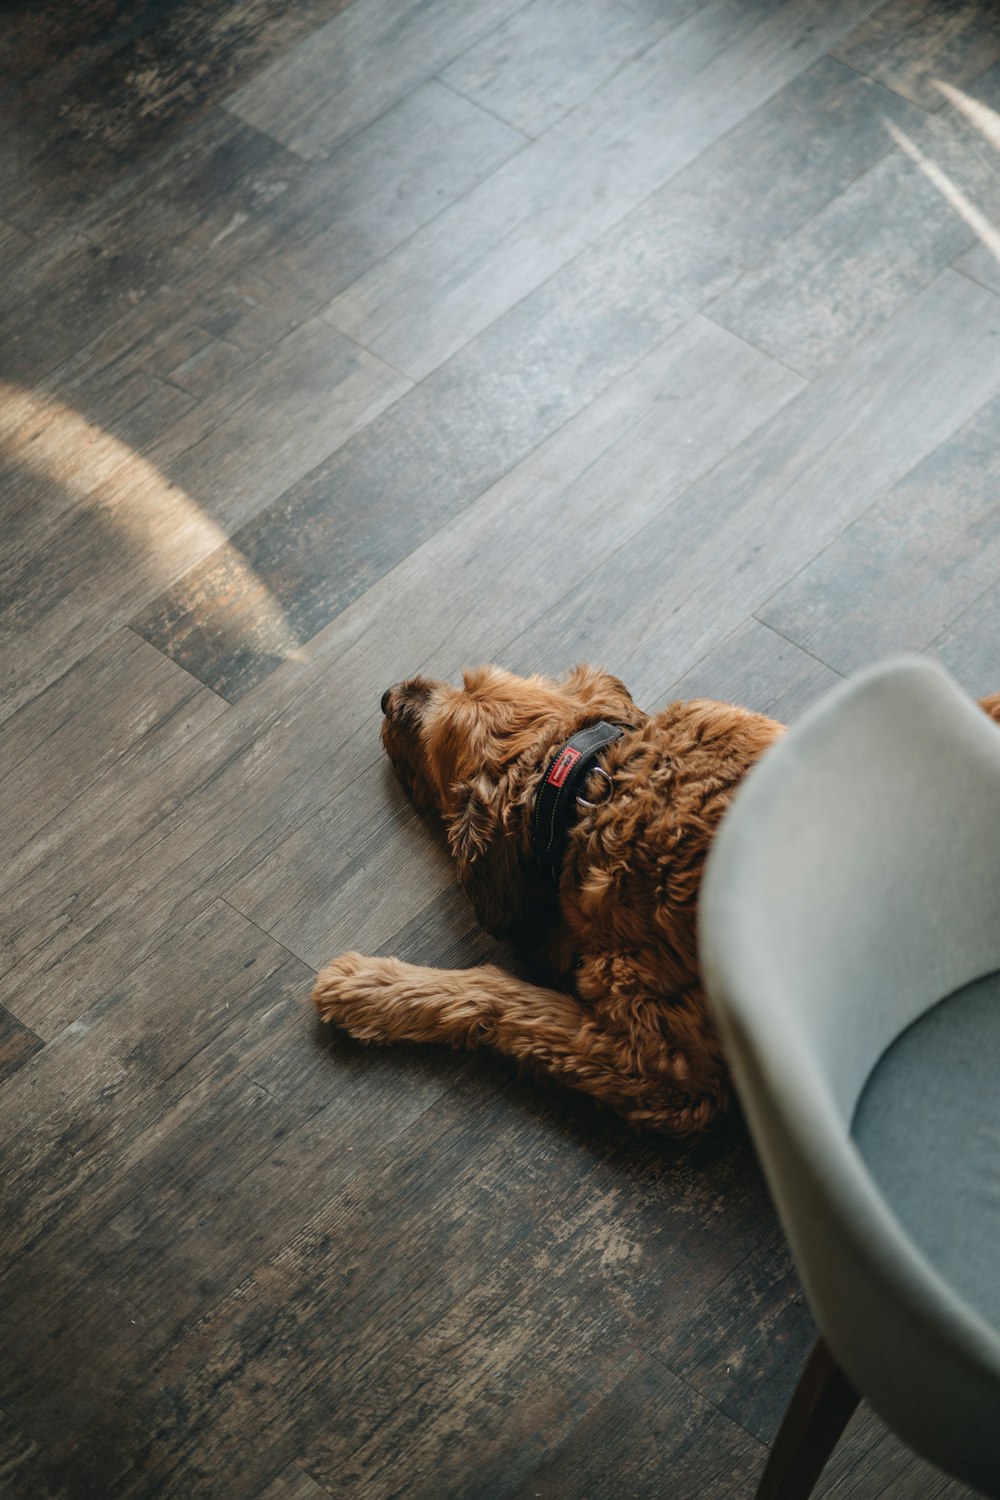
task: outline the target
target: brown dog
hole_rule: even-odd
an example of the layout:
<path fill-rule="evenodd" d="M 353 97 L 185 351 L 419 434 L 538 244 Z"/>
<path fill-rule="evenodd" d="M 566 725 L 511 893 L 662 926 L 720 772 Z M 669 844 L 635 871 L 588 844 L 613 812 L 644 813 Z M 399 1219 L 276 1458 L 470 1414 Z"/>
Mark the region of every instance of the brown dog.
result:
<path fill-rule="evenodd" d="M 320 1014 L 365 1042 L 442 1041 L 457 1047 L 489 1046 L 613 1106 L 633 1124 L 681 1136 L 703 1129 L 726 1106 L 729 1079 L 700 985 L 696 946 L 696 900 L 709 844 L 740 779 L 783 728 L 763 715 L 711 700 L 675 702 L 653 718 L 637 707 L 619 678 L 581 666 L 560 683 L 486 667 L 466 674 L 463 689 L 417 677 L 389 690 L 383 698 L 385 748 L 414 803 L 440 813 L 464 888 L 485 928 L 524 947 L 550 980 L 538 986 L 491 966 L 449 972 L 347 953 L 320 972 L 312 995 Z M 1000 717 L 1000 695 L 982 702 L 993 717 Z"/>

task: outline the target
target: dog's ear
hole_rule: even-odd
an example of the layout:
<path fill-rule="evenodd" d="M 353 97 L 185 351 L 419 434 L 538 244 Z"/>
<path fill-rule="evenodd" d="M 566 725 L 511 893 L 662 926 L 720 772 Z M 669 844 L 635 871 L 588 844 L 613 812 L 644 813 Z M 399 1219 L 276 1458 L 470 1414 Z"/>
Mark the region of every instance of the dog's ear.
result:
<path fill-rule="evenodd" d="M 480 924 L 495 937 L 508 937 L 524 916 L 524 891 L 515 839 L 507 829 L 502 816 L 505 788 L 484 773 L 458 789 L 455 811 L 449 821 L 448 831 L 449 845 L 456 862 L 458 878 L 470 899 Z"/>

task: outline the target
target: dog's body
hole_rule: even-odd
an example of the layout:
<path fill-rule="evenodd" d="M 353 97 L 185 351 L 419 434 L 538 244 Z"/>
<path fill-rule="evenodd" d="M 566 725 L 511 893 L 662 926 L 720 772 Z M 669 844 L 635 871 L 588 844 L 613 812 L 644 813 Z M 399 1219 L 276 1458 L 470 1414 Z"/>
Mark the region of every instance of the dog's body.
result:
<path fill-rule="evenodd" d="M 629 1122 L 679 1136 L 701 1130 L 724 1109 L 730 1091 L 724 1060 L 706 1011 L 697 962 L 696 915 L 701 876 L 712 837 L 741 778 L 784 727 L 763 715 L 709 699 L 674 703 L 652 718 L 637 707 L 619 679 L 582 666 L 561 683 L 484 668 L 466 675 L 463 690 L 417 678 L 390 690 L 383 699 L 385 747 L 416 805 L 435 808 L 444 820 L 460 877 L 485 928 L 527 950 L 551 981 L 543 988 L 491 966 L 449 972 L 347 953 L 319 974 L 313 996 L 320 1013 L 365 1041 L 444 1041 L 461 1048 L 487 1045 L 615 1107 Z M 555 886 L 535 856 L 532 815 L 540 787 L 562 745 L 579 731 L 603 719 L 621 727 L 622 735 L 600 752 L 598 766 L 581 790 Z M 1000 694 L 982 706 L 1000 720 Z"/>

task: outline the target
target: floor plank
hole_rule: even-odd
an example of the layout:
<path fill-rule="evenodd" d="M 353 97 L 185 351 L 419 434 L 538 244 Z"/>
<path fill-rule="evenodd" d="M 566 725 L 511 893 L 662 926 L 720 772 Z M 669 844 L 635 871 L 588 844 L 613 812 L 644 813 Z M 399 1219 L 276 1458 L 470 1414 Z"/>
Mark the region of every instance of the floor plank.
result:
<path fill-rule="evenodd" d="M 992 401 L 913 470 L 756 612 L 760 619 L 840 673 L 848 673 L 890 654 L 922 650 L 935 640 L 1000 577 L 1000 522 L 994 498 L 1000 476 L 997 441 L 1000 430 L 1000 402 Z"/>
<path fill-rule="evenodd" d="M 814 1500 L 865 1500 L 874 1492 L 883 1500 L 975 1500 L 976 1492 L 957 1481 L 950 1480 L 904 1447 L 868 1407 L 862 1405 L 833 1454 L 816 1488 Z"/>
<path fill-rule="evenodd" d="M 300 986 L 308 983 L 309 974 L 282 949 L 219 902 L 186 932 L 180 950 L 148 960 L 55 1039 L 1 1092 L 0 1107 L 10 1122 L 36 1097 L 52 1096 L 60 1105 L 34 1120 L 17 1182 L 7 1202 L 13 1220 L 5 1238 L 7 1258 L 3 1273 L 7 1286 L 16 1275 L 16 1262 L 57 1222 L 68 1230 L 71 1213 L 96 1213 L 103 1197 L 122 1189 L 105 1156 L 87 1148 L 95 1143 L 115 1154 L 119 1171 L 127 1170 L 134 1141 L 139 1159 L 157 1143 L 148 1128 L 206 1074 L 213 1062 L 211 1042 L 222 1033 L 231 1048 L 243 1028 L 237 1022 L 254 1019 L 257 990 L 277 971 L 292 968 Z M 176 996 L 167 1026 L 152 1025 L 168 996 Z M 79 1196 L 70 1203 L 68 1189 Z"/>
<path fill-rule="evenodd" d="M 697 1392 L 731 1420 L 767 1444 L 772 1441 L 817 1334 L 781 1232 L 777 1230 L 751 1251 L 744 1262 L 708 1294 L 704 1302 L 667 1331 L 656 1353 Z M 864 1404 L 844 1435 L 817 1486 L 816 1495 L 826 1500 L 866 1499 L 874 1495 L 922 1500 L 959 1500 L 973 1495 L 966 1486 L 950 1481 L 906 1449 Z"/>
<path fill-rule="evenodd" d="M 992 685 L 999 678 L 996 645 L 1000 628 L 1000 586 L 994 584 L 975 599 L 927 648 L 928 654 L 937 659 L 971 695 L 978 697 L 997 691 Z"/>
<path fill-rule="evenodd" d="M 751 617 L 710 651 L 651 705 L 660 708 L 672 700 L 705 697 L 737 703 L 786 723 L 793 723 L 807 708 L 836 685 L 840 675 L 757 620 Z"/>
<path fill-rule="evenodd" d="M 594 1113 L 584 1100 L 561 1113 L 521 1083 L 510 1101 L 482 1099 L 470 1137 L 470 1098 L 456 1098 L 424 1116 L 419 1139 L 369 1181 L 357 1180 L 319 1212 L 298 1237 L 160 1361 L 148 1380 L 152 1449 L 145 1467 L 171 1495 L 193 1436 L 172 1421 L 173 1390 L 195 1359 L 216 1392 L 198 1441 L 207 1479 L 224 1471 L 230 1484 L 249 1487 L 264 1452 L 291 1453 L 312 1432 L 305 1468 L 321 1481 L 341 1470 L 352 1447 L 387 1422 L 400 1434 L 378 1450 L 380 1470 L 357 1486 L 348 1467 L 349 1493 L 398 1494 L 400 1474 L 407 1471 L 405 1432 L 415 1417 L 412 1394 L 443 1346 L 456 1345 L 456 1369 L 443 1378 L 461 1383 L 463 1360 L 473 1369 L 495 1345 L 492 1361 L 517 1367 L 530 1326 L 528 1289 L 538 1280 L 562 1287 L 584 1338 L 602 1339 L 615 1326 L 659 1320 L 663 1312 L 656 1282 L 669 1275 L 672 1299 L 680 1305 L 761 1232 L 761 1187 L 747 1181 L 745 1149 L 731 1138 L 703 1144 L 690 1155 L 651 1148 L 626 1166 L 608 1152 L 620 1132 L 594 1136 Z M 446 1403 L 426 1438 L 429 1476 L 470 1473 L 460 1450 L 481 1425 L 474 1420 L 456 1445 Z M 383 1218 L 387 1200 L 393 1203 L 392 1243 L 409 1247 L 404 1257 L 392 1251 L 378 1264 L 361 1248 L 355 1225 Z M 517 1429 L 506 1435 L 498 1412 L 478 1438 L 485 1466 L 493 1445 L 500 1475 L 516 1463 Z M 617 1210 L 611 1244 L 587 1232 L 587 1215 L 598 1215 L 609 1194 Z M 314 1416 L 335 1393 L 342 1393 L 343 1423 L 321 1437 Z M 284 1369 L 280 1390 L 256 1379 L 255 1360 L 266 1366 L 278 1356 Z M 594 1380 L 594 1361 L 585 1361 L 569 1375 L 571 1391 Z M 538 1396 L 531 1390 L 516 1421 L 538 1423 Z M 711 1260 L 696 1225 L 713 1223 Z M 484 1424 L 491 1404 L 488 1385 L 480 1387 Z M 563 1172 L 566 1152 L 577 1164 L 573 1182 Z M 684 1245 L 691 1232 L 699 1253 L 689 1258 Z M 552 1128 L 559 1117 L 560 1150 L 553 1150 Z M 329 1339 L 330 1318 L 336 1318 L 338 1339 Z M 126 1483 L 114 1495 L 138 1493 Z M 481 1069 L 466 1079 L 475 1088 Z M 727 1202 L 725 1225 L 717 1210 Z M 248 1366 L 245 1350 L 258 1351 Z"/>
<path fill-rule="evenodd" d="M 143 457 L 120 450 L 121 462 L 106 482 L 78 498 L 53 535 L 35 527 L 34 545 L 27 544 L 3 576 L 4 591 L 17 602 L 0 617 L 6 648 L 0 674 L 2 711 L 7 713 L 48 684 L 73 648 L 87 651 L 107 631 L 131 621 L 139 635 L 156 636 L 154 622 L 136 612 L 179 574 L 224 543 L 231 528 L 266 504 L 403 394 L 410 383 L 316 319 L 293 331 L 269 356 L 208 396 L 171 427 Z M 256 646 L 261 655 L 277 661 L 299 641 L 278 606 L 258 613 Z M 224 550 L 236 586 L 254 587 L 253 563 L 237 547 Z M 37 568 L 37 547 L 45 548 L 45 569 Z M 16 648 L 8 641 L 13 630 L 20 636 Z M 20 633 L 28 628 L 27 650 Z"/>
<path fill-rule="evenodd" d="M 217 109 L 198 121 L 162 149 L 151 163 L 140 162 L 127 178 L 85 204 L 78 218 L 65 231 L 43 237 L 30 254 L 19 257 L 0 294 L 0 325 L 5 339 L 5 372 L 9 378 L 29 382 L 42 380 L 92 339 L 203 257 L 237 215 L 248 215 L 286 189 L 302 167 L 286 150 Z"/>
<path fill-rule="evenodd" d="M 216 376 L 251 364 L 296 326 L 314 315 L 337 292 L 523 144 L 521 135 L 432 81 L 420 87 L 337 149 L 330 158 L 308 165 L 283 157 L 288 169 L 282 182 L 250 203 L 239 203 L 209 241 L 206 252 L 179 268 L 154 305 L 119 323 L 110 342 L 117 366 L 127 358 L 147 326 L 156 332 L 138 344 L 145 366 L 201 396 Z M 95 379 L 88 368 L 109 357 L 98 349 L 77 363 L 72 385 L 93 410 Z M 174 339 L 164 336 L 176 324 Z"/>
<path fill-rule="evenodd" d="M 941 82 L 964 88 L 1000 57 L 1000 22 L 990 0 L 958 0 L 943 6 L 932 0 L 889 0 L 832 48 L 833 54 L 868 77 L 887 86 L 928 110 L 938 109 L 942 103 Z"/>
<path fill-rule="evenodd" d="M 411 566 L 391 575 L 383 590 L 395 606 L 366 632 L 365 649 L 370 659 L 382 638 L 382 683 L 410 669 L 399 660 L 395 621 L 419 609 L 420 625 L 408 642 L 420 662 L 427 647 L 436 647 L 431 668 L 448 676 L 471 658 L 442 650 L 440 631 L 467 616 L 489 655 L 516 636 L 526 612 L 544 623 L 549 606 L 652 515 L 658 516 L 747 433 L 791 396 L 796 384 L 784 371 L 766 366 L 744 346 L 718 337 L 697 320 L 662 350 L 645 397 L 646 414 L 604 452 L 574 485 L 573 516 L 581 540 L 569 556 L 548 518 L 560 503 L 559 492 L 540 494 L 536 475 L 548 467 L 544 455 L 504 481 Z M 226 889 L 227 899 L 316 967 L 359 934 L 378 947 L 423 907 L 430 887 L 444 888 L 453 877 L 442 854 L 434 867 L 425 840 L 413 841 L 413 820 L 401 820 L 398 800 L 387 826 L 368 826 L 363 849 L 372 869 L 360 866 L 351 834 L 359 788 L 355 785 L 338 793 L 318 815 L 307 820 L 244 880 Z M 466 574 L 469 556 L 496 557 L 489 599 Z M 429 566 L 442 586 L 437 609 L 421 600 Z M 375 807 L 385 770 L 376 767 L 365 795 Z M 515 533 L 520 539 L 519 551 L 503 565 L 503 537 Z M 475 635 L 458 628 L 458 651 L 475 649 Z M 711 405 L 699 394 L 697 420 L 688 393 L 714 391 Z M 369 695 L 373 710 L 381 693 L 380 678 L 373 674 Z M 376 872 L 380 897 L 373 904 L 369 877 Z M 535 665 L 557 669 L 557 663 L 542 653 Z M 739 413 L 734 431 L 721 413 Z"/>
<path fill-rule="evenodd" d="M 0 1084 L 8 1078 L 27 1062 L 30 1057 L 44 1045 L 41 1039 L 0 1006 Z"/>
<path fill-rule="evenodd" d="M 326 314 L 331 323 L 413 378 L 421 378 L 530 293 L 799 74 L 868 6 L 861 0 L 831 10 L 810 0 L 711 0 L 594 92 L 585 102 L 332 302 Z M 740 61 L 751 50 L 755 67 L 746 70 Z"/>
<path fill-rule="evenodd" d="M 418 669 L 447 678 L 482 659 L 560 674 L 577 658 L 604 659 L 650 708 L 678 695 L 718 695 L 792 721 L 854 665 L 903 646 L 936 655 L 971 692 L 995 690 L 1000 607 L 994 443 L 1000 384 L 997 31 L 992 7 L 866 0 L 327 0 L 87 0 L 10 9 L 0 21 L 0 624 L 4 871 L 0 888 L 0 1137 L 6 1144 L 0 1294 L 0 1489 L 13 1500 L 310 1500 L 346 1496 L 734 1497 L 752 1493 L 812 1327 L 739 1115 L 686 1147 L 637 1138 L 587 1100 L 520 1074 L 503 1059 L 428 1047 L 365 1048 L 314 1020 L 312 971 L 342 946 L 457 967 L 518 959 L 476 927 L 432 819 L 413 815 L 381 754 L 379 698 L 386 685 Z M 816 1492 L 833 1500 L 963 1500 L 967 1492 L 905 1450 L 863 1406 Z"/>
<path fill-rule="evenodd" d="M 481 1281 L 418 1339 L 387 1350 L 366 1367 L 364 1406 L 338 1432 L 313 1440 L 303 1464 L 329 1488 L 339 1483 L 360 1496 L 390 1496 L 404 1489 L 419 1495 L 470 1493 L 495 1496 L 520 1491 L 519 1482 L 605 1404 L 607 1391 L 628 1376 L 637 1359 L 618 1332 L 626 1307 L 624 1260 L 636 1260 L 627 1223 L 607 1238 L 599 1231 L 559 1243 L 557 1274 L 546 1268 L 552 1355 L 540 1366 L 535 1357 L 532 1311 L 541 1291 L 534 1268 L 515 1256 Z M 411 1395 L 431 1380 L 451 1395 L 432 1416 Z M 733 1440 L 749 1449 L 744 1434 L 733 1432 Z M 612 1267 L 617 1263 L 621 1274 L 616 1287 Z"/>
<path fill-rule="evenodd" d="M 706 1400 L 765 1444 L 772 1443 L 817 1333 L 781 1231 L 777 1229 L 751 1251 L 726 1279 L 712 1288 L 702 1304 L 666 1328 L 656 1354 Z"/>
<path fill-rule="evenodd" d="M 624 677 L 644 692 L 668 675 L 675 678 L 768 598 L 769 579 L 786 581 L 890 488 L 948 438 L 995 394 L 1000 376 L 996 334 L 1000 301 L 949 270 L 826 375 L 798 395 L 660 519 L 635 536 L 516 642 L 512 660 L 522 667 L 544 650 L 572 660 L 598 635 Z"/>
<path fill-rule="evenodd" d="M 30 239 L 13 225 L 0 221 L 0 266 L 12 260 L 31 244 Z"/>
<path fill-rule="evenodd" d="M 517 9 L 519 0 L 490 0 L 473 8 L 456 0 L 435 0 L 429 5 L 406 0 L 373 0 L 365 6 L 352 5 L 226 100 L 228 110 L 308 160 L 328 155 L 341 141 L 368 124 Z"/>
<path fill-rule="evenodd" d="M 523 147 L 524 135 L 432 79 L 422 85 L 301 175 L 287 196 L 275 201 L 265 217 L 274 228 L 270 240 L 254 257 L 255 270 L 272 280 L 292 276 L 311 291 L 317 309 Z"/>
<path fill-rule="evenodd" d="M 1000 68 L 994 68 L 973 86 L 974 94 L 962 96 L 963 109 L 949 105 L 916 128 L 886 121 L 886 138 L 896 148 L 868 171 L 708 309 L 709 316 L 811 379 L 819 375 L 976 241 L 977 228 L 988 216 L 997 191 L 996 143 L 985 139 L 976 121 L 968 117 L 969 104 L 994 112 L 1000 101 Z"/>
<path fill-rule="evenodd" d="M 728 1421 L 656 1361 L 645 1360 L 617 1386 L 589 1421 L 581 1423 L 574 1438 L 555 1451 L 512 1494 L 523 1500 L 533 1497 L 560 1500 L 579 1492 L 580 1475 L 586 1475 L 587 1495 L 598 1500 L 624 1494 L 643 1499 L 664 1494 L 665 1485 L 676 1500 L 729 1500 L 742 1476 L 753 1472 L 760 1452 L 743 1430 Z"/>
<path fill-rule="evenodd" d="M 979 238 L 973 248 L 956 260 L 955 266 L 972 279 L 1000 294 L 1000 241 L 991 234 L 986 234 L 983 238 Z M 992 127 L 994 131 L 992 138 L 995 146 L 1000 140 L 1000 117 Z"/>
<path fill-rule="evenodd" d="M 295 1463 L 287 1467 L 264 1489 L 260 1491 L 257 1500 L 325 1500 L 329 1492 L 318 1485 Z"/>
<path fill-rule="evenodd" d="M 209 167 L 222 142 L 232 145 L 233 125 L 214 119 L 200 125 L 148 169 L 144 184 L 98 213 L 91 238 L 71 241 L 28 262 L 6 318 L 11 373 L 27 378 L 50 370 L 53 395 L 7 401 L 4 417 L 14 423 L 19 403 L 32 400 L 17 429 L 18 444 L 7 461 L 5 504 L 13 491 L 20 501 L 10 548 L 15 556 L 110 470 L 168 439 L 175 420 L 200 401 L 212 407 L 232 383 L 259 384 L 264 371 L 247 368 L 265 360 L 337 290 L 510 151 L 521 137 L 437 85 L 428 85 L 342 148 L 331 160 L 309 168 L 263 143 L 268 170 L 255 161 L 251 186 L 233 165 Z M 24 291 L 44 281 L 49 286 L 48 317 L 25 315 Z M 54 470 L 53 429 L 73 462 Z M 181 208 L 177 177 L 186 172 Z"/>
<path fill-rule="evenodd" d="M 207 8 L 191 0 L 151 0 L 151 4 L 125 0 L 121 4 L 49 5 L 30 8 L 4 25 L 15 29 L 3 51 L 7 86 L 0 124 L 6 148 L 0 161 L 0 176 L 8 217 L 31 235 L 41 237 L 69 223 L 97 192 L 127 179 L 141 160 L 188 126 L 262 65 L 342 9 L 346 0 L 226 0 Z"/>
<path fill-rule="evenodd" d="M 119 630 L 6 722 L 0 748 L 0 771 L 8 794 L 0 819 L 6 855 L 0 889 L 8 889 L 20 876 L 16 856 L 29 842 L 34 844 L 32 859 L 49 856 L 55 840 L 45 840 L 42 831 L 58 818 L 58 844 L 63 842 L 77 817 L 89 822 L 115 807 L 131 787 L 150 775 L 183 744 L 226 709 L 222 701 L 129 632 Z"/>
<path fill-rule="evenodd" d="M 0 1482 L 4 1487 L 4 1493 L 14 1500 L 20 1500 L 20 1496 L 39 1492 L 34 1487 L 37 1483 L 37 1475 L 44 1458 L 39 1445 L 32 1441 L 4 1412 L 0 1411 Z"/>
<path fill-rule="evenodd" d="M 204 887 L 221 873 L 228 889 L 311 816 L 345 793 L 366 818 L 378 818 L 385 785 L 377 741 L 378 701 L 386 684 L 413 668 L 412 650 L 436 672 L 452 672 L 465 661 L 500 652 L 521 627 L 521 609 L 538 618 L 606 553 L 619 518 L 606 504 L 606 485 L 622 473 L 620 455 L 593 479 L 588 504 L 591 524 L 579 534 L 591 550 L 568 552 L 538 502 L 547 493 L 552 504 L 622 433 L 622 422 L 646 424 L 646 440 L 628 447 L 635 474 L 636 525 L 671 482 L 679 489 L 792 394 L 800 382 L 709 325 L 696 324 L 663 347 L 533 454 L 435 545 L 430 544 L 343 614 L 299 661 L 289 661 L 241 705 L 236 719 L 208 727 L 197 745 L 172 757 L 160 778 L 133 791 L 110 818 L 67 840 L 58 868 L 43 860 L 24 875 L 7 923 L 11 946 L 1 990 L 10 1009 L 48 1035 L 100 994 L 124 956 L 142 954 L 170 922 L 192 919 L 205 905 Z M 696 418 L 697 391 L 739 389 L 742 398 L 724 409 L 713 402 Z M 468 564 L 475 557 L 490 558 L 494 591 L 487 609 L 480 577 Z M 57 968 L 74 982 L 55 993 L 38 979 Z M 422 623 L 403 652 L 398 625 L 403 617 Z M 427 594 L 428 568 L 450 587 Z M 511 533 L 532 541 L 526 552 L 506 546 Z M 700 442 L 669 444 L 679 435 L 703 437 Z M 533 570 L 524 569 L 525 555 L 537 559 Z M 183 803 L 185 818 L 172 816 Z"/>
<path fill-rule="evenodd" d="M 548 319 L 538 323 L 532 307 L 516 310 L 366 427 L 357 437 L 232 536 L 230 544 L 211 556 L 132 623 L 136 630 L 232 702 L 253 690 L 290 650 L 311 638 L 344 607 L 470 503 L 625 372 L 652 345 L 652 330 L 640 325 L 632 340 L 594 347 L 588 322 L 574 323 L 569 304 L 558 300 Z M 259 633 L 276 608 L 280 621 L 271 641 Z M 243 587 L 233 588 L 234 557 Z M 558 392 L 553 378 L 557 364 L 562 375 Z"/>
<path fill-rule="evenodd" d="M 589 0 L 568 4 L 566 0 L 533 0 L 468 48 L 439 73 L 443 83 L 535 138 L 624 66 L 694 11 L 695 1 L 665 5 L 658 0 L 622 3 L 618 0 Z"/>
<path fill-rule="evenodd" d="M 117 1392 L 127 1412 L 150 1359 L 240 1279 L 249 1255 L 269 1255 L 367 1162 L 376 1138 L 386 1143 L 438 1095 L 442 1081 L 386 1053 L 385 1065 L 399 1077 L 392 1108 L 379 1096 L 374 1118 L 365 1113 L 377 1101 L 366 1081 L 368 1058 L 354 1045 L 318 1048 L 303 1020 L 311 973 L 220 902 L 173 949 L 155 956 L 5 1085 L 0 1106 L 11 1119 L 32 1120 L 29 1154 L 9 1206 L 13 1224 L 3 1276 L 7 1328 L 32 1330 L 32 1340 L 9 1339 L 0 1353 L 0 1376 L 14 1412 L 30 1413 L 30 1427 L 57 1451 L 90 1409 L 98 1361 L 109 1391 Z M 129 1462 L 129 1450 L 105 1435 L 89 1457 L 106 1483 Z M 253 1206 L 264 1192 L 270 1205 L 266 1224 L 255 1222 Z M 32 1356 L 35 1339 L 44 1339 L 52 1357 L 40 1364 Z M 115 1353 L 106 1363 L 96 1351 L 110 1337 Z M 43 1118 L 34 1107 L 39 1098 L 50 1101 Z M 81 1235 L 83 1221 L 100 1231 Z M 359 1135 L 368 1149 L 354 1154 Z"/>
<path fill-rule="evenodd" d="M 829 199 L 884 148 L 881 116 L 892 97 L 866 87 L 839 65 L 821 62 L 578 260 L 425 381 L 336 461 L 322 468 L 234 540 L 304 641 L 474 495 L 516 456 L 515 412 L 526 425 L 525 448 L 667 334 L 698 304 Z M 228 557 L 224 552 L 193 571 L 156 605 L 161 632 L 152 638 L 203 680 L 233 696 L 251 690 L 275 664 L 270 653 L 241 655 L 238 678 L 226 658 L 234 643 L 252 643 L 265 592 L 233 594 Z M 539 391 L 552 392 L 552 370 L 559 369 L 559 397 L 538 405 Z M 374 503 L 383 511 L 373 543 Z M 803 131 L 822 144 L 802 149 Z M 786 172 L 797 184 L 793 194 L 783 187 Z"/>

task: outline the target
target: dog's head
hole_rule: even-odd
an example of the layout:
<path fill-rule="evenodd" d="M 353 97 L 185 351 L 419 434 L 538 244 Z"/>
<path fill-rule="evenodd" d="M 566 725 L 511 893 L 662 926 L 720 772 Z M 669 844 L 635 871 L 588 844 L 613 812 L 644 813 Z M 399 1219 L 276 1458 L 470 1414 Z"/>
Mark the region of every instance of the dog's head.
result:
<path fill-rule="evenodd" d="M 619 679 L 593 667 L 579 666 L 562 681 L 536 676 L 525 679 L 491 665 L 465 672 L 462 688 L 416 676 L 389 689 L 383 696 L 383 744 L 407 792 L 418 807 L 435 809 L 443 818 L 461 882 L 469 894 L 481 924 L 496 936 L 508 935 L 523 920 L 527 884 L 524 873 L 531 854 L 523 818 L 518 817 L 552 749 L 585 726 L 603 719 L 634 726 L 646 720 Z"/>

